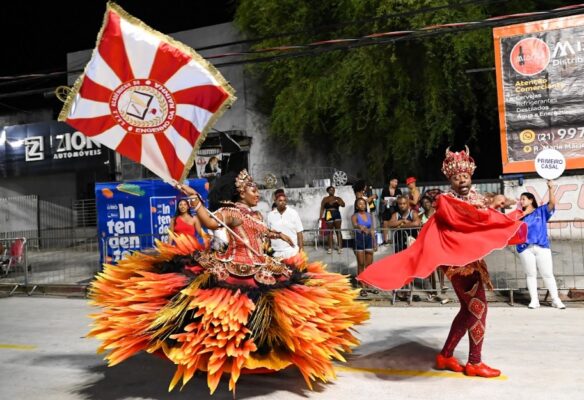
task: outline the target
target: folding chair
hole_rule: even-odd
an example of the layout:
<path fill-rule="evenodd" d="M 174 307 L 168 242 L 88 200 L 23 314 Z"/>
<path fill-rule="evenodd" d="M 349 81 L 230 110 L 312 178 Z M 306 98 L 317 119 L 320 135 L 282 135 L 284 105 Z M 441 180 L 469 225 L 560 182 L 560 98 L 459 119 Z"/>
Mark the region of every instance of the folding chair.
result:
<path fill-rule="evenodd" d="M 9 256 L 5 258 L 2 262 L 1 267 L 5 275 L 8 275 L 11 269 L 17 265 L 22 263 L 24 258 L 24 246 L 26 242 L 26 238 L 20 238 L 14 240 L 10 248 L 10 252 Z"/>
<path fill-rule="evenodd" d="M 4 245 L 4 243 L 0 241 L 0 264 L 3 264 L 8 262 L 8 250 Z"/>

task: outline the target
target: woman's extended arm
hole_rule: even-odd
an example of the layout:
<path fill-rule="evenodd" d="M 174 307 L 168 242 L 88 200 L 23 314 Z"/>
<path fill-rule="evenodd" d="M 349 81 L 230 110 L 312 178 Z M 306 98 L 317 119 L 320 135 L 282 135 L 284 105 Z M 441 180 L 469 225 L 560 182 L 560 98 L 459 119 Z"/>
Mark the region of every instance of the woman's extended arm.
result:
<path fill-rule="evenodd" d="M 206 234 L 203 230 L 202 227 L 200 220 L 198 217 L 199 216 L 193 216 L 193 224 L 195 228 L 195 230 L 199 235 L 201 238 L 205 238 Z"/>
<path fill-rule="evenodd" d="M 549 200 L 547 205 L 548 209 L 550 212 L 555 208 L 556 202 L 554 187 L 553 182 L 552 180 L 548 180 L 547 183 L 549 194 Z"/>
<path fill-rule="evenodd" d="M 202 225 L 209 229 L 213 230 L 217 229 L 222 226 L 210 215 L 208 210 L 204 207 L 200 198 L 197 192 L 193 189 L 187 185 L 177 184 L 176 188 L 189 197 L 188 201 L 191 206 L 194 207 L 195 211 Z M 220 214 L 222 213 L 217 213 L 213 215 L 218 219 L 222 221 L 228 226 L 231 222 L 229 221 Z"/>

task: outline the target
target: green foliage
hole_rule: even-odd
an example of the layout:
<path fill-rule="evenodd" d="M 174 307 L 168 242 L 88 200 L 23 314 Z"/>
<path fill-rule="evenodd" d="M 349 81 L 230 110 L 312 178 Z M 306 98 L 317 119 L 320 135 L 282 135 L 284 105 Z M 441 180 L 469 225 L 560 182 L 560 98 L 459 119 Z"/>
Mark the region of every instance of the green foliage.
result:
<path fill-rule="evenodd" d="M 439 177 L 437 166 L 447 145 L 469 143 L 476 154 L 498 154 L 498 124 L 494 73 L 468 74 L 467 69 L 493 66 L 492 32 L 489 28 L 464 32 L 428 36 L 422 39 L 399 41 L 393 44 L 368 46 L 252 65 L 249 69 L 262 85 L 258 104 L 263 112 L 270 117 L 270 135 L 289 150 L 304 148 L 326 149 L 331 165 L 342 165 L 345 160 L 361 160 L 361 171 L 352 171 L 377 181 L 390 172 L 402 175 L 417 174 L 427 179 Z M 375 18 L 409 11 L 457 3 L 452 1 L 439 0 L 240 0 L 236 15 L 236 24 L 250 37 L 270 37 L 256 44 L 255 48 L 304 43 L 331 38 L 352 37 L 378 32 L 415 29 L 434 24 L 480 20 L 518 8 L 517 2 L 497 6 L 496 12 L 481 6 L 450 7 L 434 12 L 387 18 Z M 524 12 L 535 7 L 530 1 L 523 1 L 520 10 Z M 302 32 L 288 37 L 275 37 L 285 32 Z M 363 21 L 356 24 L 342 24 L 354 20 Z"/>

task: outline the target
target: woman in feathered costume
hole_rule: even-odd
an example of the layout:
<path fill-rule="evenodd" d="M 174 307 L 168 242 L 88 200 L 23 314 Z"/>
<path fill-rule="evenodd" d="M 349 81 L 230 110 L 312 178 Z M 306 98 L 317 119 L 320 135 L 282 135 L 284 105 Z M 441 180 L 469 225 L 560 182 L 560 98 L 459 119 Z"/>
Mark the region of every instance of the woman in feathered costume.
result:
<path fill-rule="evenodd" d="M 162 353 L 178 367 L 170 385 L 170 390 L 178 383 L 186 384 L 197 371 L 206 371 L 211 394 L 215 391 L 223 373 L 230 374 L 229 387 L 233 391 L 242 370 L 254 372 L 277 371 L 293 365 L 299 369 L 309 387 L 315 379 L 326 381 L 334 377 L 333 359 L 344 361 L 343 354 L 358 344 L 350 329 L 368 319 L 365 305 L 355 302 L 357 291 L 351 289 L 347 277 L 326 271 L 320 262 L 309 263 L 303 254 L 282 261 L 263 254 L 264 240 L 268 238 L 290 239 L 281 233 L 268 230 L 260 215 L 251 209 L 259 200 L 259 190 L 245 169 L 235 179 L 234 197 L 213 215 L 205 209 L 195 191 L 187 186 L 178 186 L 189 198 L 203 224 L 212 230 L 226 226 L 230 240 L 224 252 L 204 248 L 192 237 L 181 235 L 173 237 L 174 245 L 156 242 L 158 253 L 154 255 L 136 252 L 122 260 L 118 265 L 106 265 L 104 270 L 91 285 L 90 297 L 93 304 L 103 308 L 94 318 L 94 326 L 89 335 L 104 341 L 99 351 L 111 351 L 106 357 L 110 365 L 114 365 L 141 351 Z"/>

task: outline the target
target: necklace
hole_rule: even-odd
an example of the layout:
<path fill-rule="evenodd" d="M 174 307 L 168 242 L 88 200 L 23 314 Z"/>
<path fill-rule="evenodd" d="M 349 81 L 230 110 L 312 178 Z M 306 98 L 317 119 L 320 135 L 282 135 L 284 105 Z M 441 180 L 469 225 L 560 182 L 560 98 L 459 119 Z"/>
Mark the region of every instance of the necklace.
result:
<path fill-rule="evenodd" d="M 251 207 L 244 203 L 238 202 L 232 203 L 234 202 L 224 202 L 225 208 L 227 211 L 229 208 L 237 210 L 243 219 L 254 223 L 264 227 L 268 227 L 267 226 L 264 221 L 260 219 L 256 216 L 256 213 Z"/>
<path fill-rule="evenodd" d="M 252 207 L 244 203 L 238 201 L 238 202 L 235 203 L 236 206 L 240 208 L 245 209 L 247 211 L 252 211 Z"/>

